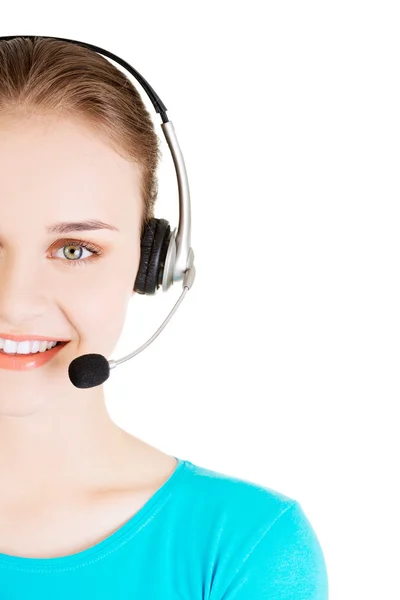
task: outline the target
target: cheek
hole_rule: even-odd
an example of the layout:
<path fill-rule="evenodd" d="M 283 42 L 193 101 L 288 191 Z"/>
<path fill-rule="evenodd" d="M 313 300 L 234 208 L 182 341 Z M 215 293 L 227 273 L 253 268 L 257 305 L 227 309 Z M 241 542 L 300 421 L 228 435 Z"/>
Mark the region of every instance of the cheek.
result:
<path fill-rule="evenodd" d="M 70 322 L 80 349 L 84 351 L 97 352 L 108 356 L 116 345 L 123 329 L 131 295 L 131 291 L 127 289 L 126 282 L 124 288 L 119 281 L 119 287 L 111 283 L 102 285 L 90 290 L 90 293 L 79 289 L 79 293 L 69 295 L 68 301 L 64 303 L 62 309 Z"/>
<path fill-rule="evenodd" d="M 121 260 L 123 253 L 119 252 L 117 261 L 115 254 L 110 255 L 110 260 L 100 258 L 91 266 L 83 267 L 80 272 L 77 266 L 75 279 L 69 282 L 68 289 L 63 289 L 58 298 L 63 298 L 63 309 L 72 326 L 71 330 L 75 332 L 75 336 L 81 349 L 97 352 L 107 355 L 116 344 L 123 329 L 130 301 L 134 292 L 133 288 L 140 259 L 139 255 L 130 253 L 128 258 Z"/>

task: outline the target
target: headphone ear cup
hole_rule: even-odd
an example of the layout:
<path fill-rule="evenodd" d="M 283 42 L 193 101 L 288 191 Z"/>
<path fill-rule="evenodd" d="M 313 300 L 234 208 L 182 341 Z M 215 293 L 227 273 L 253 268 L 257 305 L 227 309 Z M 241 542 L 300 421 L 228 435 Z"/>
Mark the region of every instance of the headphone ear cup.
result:
<path fill-rule="evenodd" d="M 171 230 L 169 222 L 165 219 L 153 218 L 146 223 L 141 239 L 141 251 L 140 262 L 134 286 L 134 290 L 138 293 L 151 295 L 155 294 L 162 282 L 165 262 L 171 236 Z"/>

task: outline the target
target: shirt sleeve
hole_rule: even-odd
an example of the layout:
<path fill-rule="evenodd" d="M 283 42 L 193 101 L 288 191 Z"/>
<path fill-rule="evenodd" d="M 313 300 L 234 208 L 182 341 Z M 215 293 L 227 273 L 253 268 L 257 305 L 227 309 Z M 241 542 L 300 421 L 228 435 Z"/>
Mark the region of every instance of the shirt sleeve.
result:
<path fill-rule="evenodd" d="M 311 525 L 299 503 L 295 500 L 277 519 L 265 533 L 257 544 L 249 554 L 231 581 L 221 600 L 328 600 L 328 578 L 326 565 L 320 544 Z"/>

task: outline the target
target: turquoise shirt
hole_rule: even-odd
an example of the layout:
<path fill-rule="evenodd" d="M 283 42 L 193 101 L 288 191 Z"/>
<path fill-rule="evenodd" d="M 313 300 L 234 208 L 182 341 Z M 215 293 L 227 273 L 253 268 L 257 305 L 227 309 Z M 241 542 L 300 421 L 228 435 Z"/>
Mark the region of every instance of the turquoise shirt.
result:
<path fill-rule="evenodd" d="M 177 466 L 171 476 L 135 514 L 117 530 L 99 543 L 80 552 L 65 556 L 52 558 L 22 557 L 0 553 L 0 600 L 276 600 L 328 600 L 328 582 L 325 560 L 316 534 L 298 502 L 271 489 L 195 465 L 189 461 L 177 458 Z"/>

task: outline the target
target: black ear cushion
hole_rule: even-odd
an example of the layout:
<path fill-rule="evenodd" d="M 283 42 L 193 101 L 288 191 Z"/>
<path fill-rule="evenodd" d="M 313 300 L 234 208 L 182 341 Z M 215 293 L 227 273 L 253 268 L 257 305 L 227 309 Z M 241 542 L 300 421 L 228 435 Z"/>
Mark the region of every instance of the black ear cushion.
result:
<path fill-rule="evenodd" d="M 165 261 L 171 235 L 171 230 L 169 222 L 165 219 L 153 218 L 146 225 L 141 238 L 141 252 L 140 263 L 134 286 L 134 290 L 138 293 L 143 294 L 154 294 L 161 284 L 164 270 Z"/>

